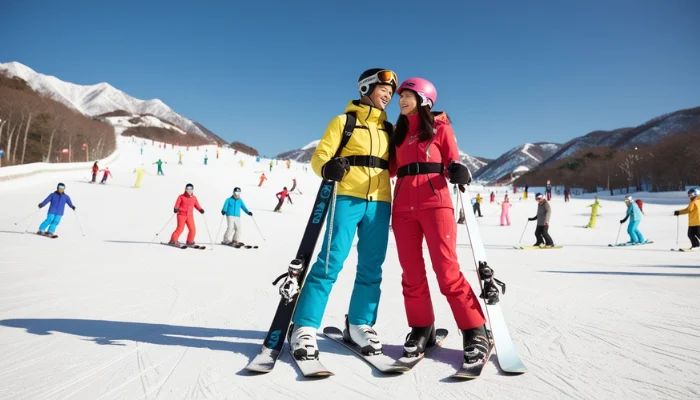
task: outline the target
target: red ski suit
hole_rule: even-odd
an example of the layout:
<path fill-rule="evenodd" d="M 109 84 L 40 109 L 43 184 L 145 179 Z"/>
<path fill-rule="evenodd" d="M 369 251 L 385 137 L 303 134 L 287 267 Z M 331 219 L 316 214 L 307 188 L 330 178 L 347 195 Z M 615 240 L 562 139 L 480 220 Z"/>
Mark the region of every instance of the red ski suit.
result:
<path fill-rule="evenodd" d="M 478 327 L 485 323 L 484 315 L 475 293 L 461 272 L 456 252 L 456 226 L 452 202 L 446 178 L 447 168 L 453 160 L 459 162 L 459 153 L 454 134 L 446 114 L 440 113 L 435 118 L 435 135 L 431 140 L 422 142 L 417 140 L 419 114 L 408 116 L 409 128 L 403 143 L 396 148 L 396 154 L 390 162 L 390 176 L 395 176 L 400 168 L 413 163 L 441 163 L 444 167 L 444 173 L 409 175 L 399 178 L 395 186 L 392 215 L 392 225 L 402 270 L 402 285 L 407 319 L 410 327 L 428 327 L 435 321 L 423 256 L 422 243 L 425 238 L 432 263 L 441 292 L 447 299 L 460 330 Z"/>
<path fill-rule="evenodd" d="M 189 243 L 194 242 L 196 231 L 193 215 L 195 207 L 200 213 L 202 209 L 195 195 L 190 195 L 185 192 L 177 198 L 174 208 L 178 209 L 177 220 L 177 227 L 171 236 L 171 241 L 178 242 L 180 236 L 184 230 L 186 224 L 188 229 L 187 242 Z"/>

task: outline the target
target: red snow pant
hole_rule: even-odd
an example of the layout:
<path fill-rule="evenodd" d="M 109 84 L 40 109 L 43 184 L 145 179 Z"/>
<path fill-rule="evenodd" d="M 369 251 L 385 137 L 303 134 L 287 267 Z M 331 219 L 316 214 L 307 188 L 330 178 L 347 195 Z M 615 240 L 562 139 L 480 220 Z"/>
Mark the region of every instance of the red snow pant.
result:
<path fill-rule="evenodd" d="M 176 229 L 171 236 L 171 241 L 178 242 L 180 237 L 183 232 L 186 225 L 188 229 L 187 242 L 194 242 L 195 237 L 196 233 L 196 229 L 193 216 L 177 215 L 177 225 Z"/>
<path fill-rule="evenodd" d="M 434 323 L 435 319 L 427 278 L 422 246 L 423 237 L 425 237 L 434 271 L 442 294 L 446 297 L 458 326 L 460 330 L 475 328 L 485 324 L 484 314 L 475 294 L 461 272 L 456 253 L 456 225 L 451 208 L 435 208 L 424 210 L 392 213 L 392 225 L 397 247 L 399 259 L 403 270 L 402 281 L 405 308 L 409 327 L 427 327 Z"/>

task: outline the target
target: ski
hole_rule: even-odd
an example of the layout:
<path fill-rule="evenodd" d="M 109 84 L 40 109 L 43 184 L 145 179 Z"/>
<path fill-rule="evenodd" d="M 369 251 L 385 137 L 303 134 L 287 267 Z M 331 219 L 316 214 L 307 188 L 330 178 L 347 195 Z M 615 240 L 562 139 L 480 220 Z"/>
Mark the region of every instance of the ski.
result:
<path fill-rule="evenodd" d="M 485 310 L 492 335 L 499 365 L 504 372 L 513 373 L 527 373 L 527 368 L 520 359 L 511 338 L 499 301 L 498 285 L 505 291 L 505 284 L 493 277 L 493 270 L 488 266 L 485 249 L 480 235 L 477 221 L 473 213 L 467 213 L 463 211 L 466 217 L 466 226 L 476 270 L 482 292 L 481 297 L 485 306 Z M 465 193 L 469 197 L 469 188 L 465 186 Z M 484 362 L 488 361 L 487 357 Z"/>
<path fill-rule="evenodd" d="M 234 245 L 232 243 L 231 247 L 238 248 L 252 249 L 256 249 L 259 247 L 256 245 L 247 245 L 243 243 L 239 242 L 238 243 Z"/>
<path fill-rule="evenodd" d="M 58 235 L 46 233 L 41 232 L 43 233 L 37 233 L 38 236 L 40 236 L 48 238 L 54 239 L 58 238 Z"/>
<path fill-rule="evenodd" d="M 308 222 L 295 258 L 290 264 L 287 272 L 278 277 L 272 284 L 276 285 L 282 278 L 287 278 L 280 288 L 280 300 L 269 330 L 263 342 L 259 354 L 255 356 L 245 368 L 246 370 L 265 373 L 272 371 L 281 351 L 289 330 L 291 321 L 295 310 L 299 294 L 303 287 L 316 244 L 320 235 L 335 187 L 335 182 L 323 180 L 318 190 Z"/>
<path fill-rule="evenodd" d="M 304 377 L 310 378 L 323 377 L 333 376 L 334 374 L 321 363 L 319 359 L 303 360 L 297 359 L 294 355 L 290 346 L 289 348 L 289 354 Z"/>
<path fill-rule="evenodd" d="M 178 248 L 182 249 L 186 249 L 189 247 L 185 245 L 176 245 L 164 242 L 161 242 L 161 244 L 166 246 Z"/>
<path fill-rule="evenodd" d="M 557 245 L 559 246 L 548 247 L 542 246 L 513 246 L 514 249 L 523 250 L 547 250 L 556 249 L 560 249 L 564 246 Z"/>
<path fill-rule="evenodd" d="M 344 346 L 353 352 L 374 368 L 383 373 L 390 374 L 396 374 L 409 371 L 425 358 L 425 356 L 441 345 L 449 332 L 445 329 L 436 329 L 436 344 L 432 346 L 426 347 L 425 352 L 418 357 L 402 357 L 396 360 L 384 354 L 378 355 L 364 355 L 356 344 L 350 341 L 346 341 L 341 330 L 336 327 L 326 327 L 323 331 L 324 335 L 330 339 Z"/>
<path fill-rule="evenodd" d="M 493 343 L 492 343 L 484 359 L 478 362 L 469 364 L 465 363 L 461 365 L 460 369 L 449 377 L 453 379 L 469 380 L 478 378 L 481 374 L 486 364 L 489 360 L 491 354 L 494 347 Z"/>
<path fill-rule="evenodd" d="M 206 246 L 200 245 L 186 245 L 185 247 L 202 250 L 206 249 Z"/>
<path fill-rule="evenodd" d="M 685 252 L 689 252 L 700 251 L 700 248 L 690 247 L 692 248 L 672 248 L 671 251 Z"/>
<path fill-rule="evenodd" d="M 649 244 L 653 244 L 655 242 L 651 241 L 646 241 L 648 242 L 640 243 L 626 243 L 612 244 L 608 244 L 609 247 L 623 247 L 636 246 Z"/>

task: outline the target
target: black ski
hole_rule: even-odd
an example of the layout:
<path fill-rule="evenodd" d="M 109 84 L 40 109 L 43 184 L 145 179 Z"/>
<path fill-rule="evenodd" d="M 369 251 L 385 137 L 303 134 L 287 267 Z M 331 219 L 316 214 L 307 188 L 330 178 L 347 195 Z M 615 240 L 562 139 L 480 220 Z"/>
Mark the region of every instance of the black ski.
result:
<path fill-rule="evenodd" d="M 189 247 L 185 245 L 176 245 L 164 242 L 161 242 L 161 244 L 166 246 L 178 248 L 182 249 L 186 249 Z"/>
<path fill-rule="evenodd" d="M 46 233 L 42 232 L 43 233 L 37 233 L 37 235 L 45 237 L 54 239 L 58 238 L 58 235 L 52 234 L 51 234 L 47 232 Z"/>
<path fill-rule="evenodd" d="M 286 277 L 295 279 L 300 293 L 303 288 L 311 259 L 324 223 L 335 187 L 334 182 L 323 180 L 320 186 L 304 233 L 295 259 L 291 262 L 287 272 L 278 277 L 273 283 L 274 286 L 282 279 Z M 281 298 L 269 330 L 265 338 L 259 354 L 244 368 L 249 371 L 265 373 L 272 371 L 279 356 L 288 333 L 297 302 L 299 293 L 295 293 L 291 298 Z"/>

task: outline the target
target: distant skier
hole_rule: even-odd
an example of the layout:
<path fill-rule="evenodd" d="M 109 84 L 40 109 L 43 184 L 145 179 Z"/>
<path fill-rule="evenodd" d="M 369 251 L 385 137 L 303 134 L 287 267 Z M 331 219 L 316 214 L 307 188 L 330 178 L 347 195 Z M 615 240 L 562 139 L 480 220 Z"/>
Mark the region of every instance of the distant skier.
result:
<path fill-rule="evenodd" d="M 546 189 L 546 193 L 547 201 L 551 201 L 552 191 L 552 187 L 550 181 L 547 181 Z"/>
<path fill-rule="evenodd" d="M 260 179 L 258 187 L 261 187 L 265 180 L 267 180 L 267 178 L 263 172 L 262 175 L 261 174 Z"/>
<path fill-rule="evenodd" d="M 571 194 L 569 188 L 565 188 L 564 191 L 565 202 L 569 202 L 570 200 L 570 196 Z"/>
<path fill-rule="evenodd" d="M 537 226 L 535 231 L 536 241 L 535 246 L 541 246 L 545 243 L 545 247 L 554 247 L 554 243 L 548 232 L 551 213 L 551 208 L 549 204 L 545 199 L 545 196 L 541 193 L 537 193 L 535 198 L 538 204 L 537 215 L 527 220 L 532 221 L 537 221 Z"/>
<path fill-rule="evenodd" d="M 159 175 L 163 176 L 164 174 L 162 169 L 162 165 L 164 162 L 160 159 L 157 160 L 157 161 L 152 164 L 153 165 L 157 165 L 157 175 Z"/>
<path fill-rule="evenodd" d="M 638 228 L 639 224 L 641 221 L 642 215 L 640 210 L 637 204 L 633 201 L 632 196 L 628 195 L 624 199 L 627 209 L 625 218 L 620 221 L 621 225 L 629 219 L 629 222 L 627 231 L 630 237 L 628 244 L 643 244 L 647 242 Z"/>
<path fill-rule="evenodd" d="M 195 246 L 195 241 L 196 229 L 194 219 L 194 209 L 198 210 L 201 214 L 204 214 L 204 209 L 202 209 L 196 197 L 193 193 L 194 188 L 193 185 L 188 183 L 183 194 L 179 195 L 177 199 L 173 210 L 177 215 L 177 226 L 171 237 L 169 244 L 174 245 L 180 245 L 179 240 L 180 235 L 182 234 L 186 225 L 188 229 L 188 233 L 186 243 L 187 246 Z"/>
<path fill-rule="evenodd" d="M 68 195 L 64 193 L 65 189 L 65 185 L 62 183 L 58 183 L 56 191 L 48 195 L 44 201 L 38 204 L 39 209 L 43 208 L 46 204 L 50 203 L 50 205 L 47 216 L 40 226 L 37 234 L 52 237 L 57 237 L 55 234 L 56 229 L 62 218 L 66 204 L 74 210 L 76 209 Z"/>
<path fill-rule="evenodd" d="M 182 160 L 183 154 L 181 151 L 178 151 L 178 164 L 181 165 L 183 164 Z"/>
<path fill-rule="evenodd" d="M 495 201 L 495 193 L 492 191 L 490 195 L 490 203 L 494 203 Z"/>
<path fill-rule="evenodd" d="M 205 154 L 204 159 L 204 165 L 208 165 L 208 155 Z"/>
<path fill-rule="evenodd" d="M 271 173 L 273 166 L 273 161 L 271 160 L 269 164 L 269 170 Z"/>
<path fill-rule="evenodd" d="M 103 171 L 103 176 L 101 180 L 100 184 L 106 184 L 108 177 L 109 176 L 113 176 L 110 171 L 109 168 L 110 167 L 105 167 L 105 169 L 101 171 Z"/>
<path fill-rule="evenodd" d="M 285 199 L 288 195 L 288 192 L 287 187 L 284 187 L 282 191 L 277 193 L 276 196 L 278 199 L 278 203 L 274 210 L 274 212 L 281 212 L 281 208 L 283 204 Z"/>
<path fill-rule="evenodd" d="M 501 209 L 500 224 L 502 226 L 506 225 L 510 226 L 509 211 L 509 210 L 512 206 L 512 203 L 510 203 L 507 196 L 506 197 L 504 201 L 501 205 L 502 211 Z"/>
<path fill-rule="evenodd" d="M 298 189 L 297 185 L 297 181 L 296 178 L 293 178 L 293 183 L 291 188 L 289 192 L 289 193 L 293 193 L 296 190 L 301 196 L 302 192 Z"/>
<path fill-rule="evenodd" d="M 681 210 L 674 211 L 674 215 L 678 216 L 682 214 L 688 214 L 688 228 L 687 235 L 691 242 L 691 248 L 695 251 L 700 250 L 700 188 L 689 189 L 688 193 L 689 203 L 687 207 Z"/>
<path fill-rule="evenodd" d="M 473 211 L 476 216 L 478 212 L 478 217 L 483 217 L 480 206 L 482 199 L 483 198 L 479 195 L 481 194 L 477 194 L 475 201 L 473 204 Z"/>
<path fill-rule="evenodd" d="M 527 199 L 528 197 L 528 195 L 529 185 L 525 185 L 523 193 L 523 199 Z"/>
<path fill-rule="evenodd" d="M 586 206 L 592 208 L 590 218 L 588 223 L 585 228 L 595 228 L 597 217 L 598 212 L 598 208 L 602 208 L 602 207 L 599 202 L 598 197 L 596 194 L 595 199 L 595 200 L 593 204 Z"/>
<path fill-rule="evenodd" d="M 99 171 L 99 169 L 97 161 L 95 161 L 91 169 L 92 173 L 92 179 L 90 183 L 94 183 L 96 182 L 96 178 Z"/>
<path fill-rule="evenodd" d="M 235 244 L 239 244 L 242 230 L 241 228 L 240 213 L 241 208 L 248 216 L 253 216 L 253 213 L 248 210 L 244 202 L 241 198 L 241 189 L 238 187 L 234 187 L 232 196 L 226 199 L 222 209 L 221 214 L 226 216 L 227 222 L 227 228 L 224 234 L 222 244 L 228 245 Z"/>

